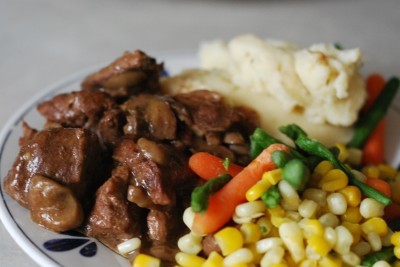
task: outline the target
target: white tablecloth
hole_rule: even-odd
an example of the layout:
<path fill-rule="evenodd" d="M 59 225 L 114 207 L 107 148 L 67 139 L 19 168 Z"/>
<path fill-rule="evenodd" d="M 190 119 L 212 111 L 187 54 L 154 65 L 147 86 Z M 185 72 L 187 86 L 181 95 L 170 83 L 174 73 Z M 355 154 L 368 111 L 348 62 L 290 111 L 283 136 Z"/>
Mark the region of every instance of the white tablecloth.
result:
<path fill-rule="evenodd" d="M 338 42 L 347 48 L 360 47 L 365 55 L 365 65 L 363 70 L 366 74 L 375 71 L 388 75 L 400 74 L 400 0 L 335 0 L 327 1 L 305 0 L 241 0 L 196 0 L 113 0 L 70 0 L 66 1 L 48 0 L 1 0 L 0 5 L 0 82 L 1 86 L 0 109 L 0 128 L 4 125 L 8 118 L 27 100 L 45 87 L 77 71 L 99 63 L 111 61 L 124 51 L 139 48 L 150 54 L 169 51 L 195 51 L 201 41 L 218 38 L 228 39 L 242 33 L 254 33 L 261 36 L 292 41 L 304 47 L 316 42 Z M 38 266 L 35 262 L 19 248 L 0 223 L 0 266 Z"/>

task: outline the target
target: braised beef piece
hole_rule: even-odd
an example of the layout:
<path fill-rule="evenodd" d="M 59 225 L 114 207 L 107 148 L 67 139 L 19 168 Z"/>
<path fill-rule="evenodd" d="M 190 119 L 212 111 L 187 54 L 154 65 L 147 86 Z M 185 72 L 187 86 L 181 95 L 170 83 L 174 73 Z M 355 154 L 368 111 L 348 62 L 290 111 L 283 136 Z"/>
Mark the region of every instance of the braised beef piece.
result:
<path fill-rule="evenodd" d="M 160 205 L 174 205 L 175 201 L 175 188 L 193 178 L 187 166 L 187 157 L 180 151 L 176 149 L 171 145 L 156 143 L 147 139 L 143 138 L 136 143 L 132 140 L 128 139 L 124 140 L 115 147 L 113 158 L 118 162 L 128 167 L 132 172 L 136 186 L 140 186 L 146 192 L 153 204 Z"/>
<path fill-rule="evenodd" d="M 111 248 L 115 250 L 118 244 L 134 237 L 141 237 L 141 225 L 142 217 L 145 216 L 140 208 L 127 200 L 127 191 L 130 179 L 130 172 L 128 168 L 120 166 L 113 170 L 112 176 L 97 190 L 95 202 L 91 211 L 88 217 L 88 221 L 85 227 L 85 231 L 88 236 L 97 238 Z"/>
<path fill-rule="evenodd" d="M 157 63 L 155 59 L 150 57 L 141 51 L 137 50 L 132 52 L 125 52 L 123 56 L 117 59 L 112 63 L 106 67 L 92 74 L 85 79 L 82 84 L 83 90 L 103 90 L 114 97 L 119 98 L 125 98 L 129 96 L 143 92 L 152 93 L 160 92 L 159 79 L 160 73 L 164 67 Z"/>
<path fill-rule="evenodd" d="M 38 132 L 37 130 L 32 128 L 24 121 L 22 123 L 22 135 L 19 140 L 19 145 L 20 147 L 27 143 L 30 139 L 32 139 L 34 135 Z"/>
<path fill-rule="evenodd" d="M 21 147 L 20 151 L 12 167 L 5 178 L 4 185 L 5 191 L 20 204 L 25 207 L 28 207 L 28 201 L 27 196 L 31 179 L 35 175 L 41 175 L 52 179 L 70 188 L 78 198 L 82 200 L 89 196 L 91 190 L 103 182 L 102 175 L 102 151 L 97 136 L 88 130 L 82 129 L 51 128 L 37 133 Z"/>
<path fill-rule="evenodd" d="M 103 143 L 112 148 L 120 139 L 123 135 L 123 127 L 126 122 L 126 118 L 124 113 L 120 108 L 116 108 L 105 111 L 97 126 L 95 130 L 101 138 Z"/>

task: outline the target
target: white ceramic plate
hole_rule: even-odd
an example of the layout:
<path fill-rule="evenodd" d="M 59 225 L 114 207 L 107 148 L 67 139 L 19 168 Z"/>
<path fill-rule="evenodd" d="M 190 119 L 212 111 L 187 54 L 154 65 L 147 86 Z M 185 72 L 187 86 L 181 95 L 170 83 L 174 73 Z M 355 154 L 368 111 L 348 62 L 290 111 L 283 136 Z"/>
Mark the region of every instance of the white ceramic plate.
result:
<path fill-rule="evenodd" d="M 95 266 L 99 267 L 106 266 L 131 266 L 127 260 L 110 250 L 94 239 L 83 236 L 73 232 L 66 234 L 53 233 L 42 228 L 31 222 L 28 211 L 4 193 L 1 182 L 0 193 L 0 217 L 7 230 L 24 251 L 42 266 Z M 36 105 L 58 93 L 79 90 L 82 78 L 108 64 L 104 64 L 78 73 L 48 88 L 23 106 L 8 122 L 0 133 L 0 176 L 3 180 L 19 152 L 18 140 L 22 133 L 21 128 L 22 119 L 26 121 L 33 127 L 40 129 L 45 121 L 36 110 Z M 388 114 L 388 127 L 386 143 L 386 157 L 392 166 L 398 166 L 400 162 L 400 94 Z M 166 68 L 170 74 L 174 74 L 185 68 L 198 66 L 194 53 L 180 53 L 155 56 L 160 61 L 164 61 Z"/>

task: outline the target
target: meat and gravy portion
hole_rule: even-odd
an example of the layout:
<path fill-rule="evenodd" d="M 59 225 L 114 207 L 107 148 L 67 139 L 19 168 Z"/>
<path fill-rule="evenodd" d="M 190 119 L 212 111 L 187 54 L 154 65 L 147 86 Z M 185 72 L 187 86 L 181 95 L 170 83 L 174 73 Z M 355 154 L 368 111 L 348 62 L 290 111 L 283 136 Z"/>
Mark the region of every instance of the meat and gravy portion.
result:
<path fill-rule="evenodd" d="M 48 229 L 59 232 L 76 229 L 98 239 L 115 251 L 118 244 L 134 237 L 140 238 L 142 243 L 140 250 L 167 261 L 173 261 L 177 239 L 186 232 L 182 219 L 183 210 L 190 205 L 190 195 L 194 187 L 203 182 L 188 168 L 188 159 L 194 152 L 205 151 L 240 164 L 248 164 L 249 136 L 258 124 L 258 115 L 249 108 L 229 105 L 221 95 L 206 89 L 173 95 L 163 94 L 160 88 L 160 77 L 164 66 L 140 50 L 127 52 L 108 66 L 87 77 L 77 91 L 59 94 L 39 104 L 37 110 L 47 121 L 42 129 L 33 129 L 24 121 L 19 154 L 4 180 L 5 191 L 21 205 L 30 210 L 33 221 Z"/>

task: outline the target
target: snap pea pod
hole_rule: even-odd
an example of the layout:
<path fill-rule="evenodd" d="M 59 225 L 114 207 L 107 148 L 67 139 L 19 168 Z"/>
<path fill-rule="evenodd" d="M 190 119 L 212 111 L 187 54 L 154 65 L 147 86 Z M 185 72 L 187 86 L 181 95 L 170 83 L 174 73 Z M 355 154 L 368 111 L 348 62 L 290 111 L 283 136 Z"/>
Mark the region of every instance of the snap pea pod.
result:
<path fill-rule="evenodd" d="M 395 259 L 394 250 L 393 246 L 389 246 L 391 247 L 388 247 L 372 254 L 363 259 L 363 260 L 361 263 L 362 266 L 372 267 L 376 262 L 381 261 L 391 262 Z"/>
<path fill-rule="evenodd" d="M 262 194 L 261 198 L 264 204 L 269 208 L 275 208 L 278 206 L 282 199 L 281 193 L 276 185 L 274 185 L 270 187 Z"/>
<path fill-rule="evenodd" d="M 375 189 L 365 184 L 358 180 L 350 170 L 342 163 L 338 159 L 329 149 L 317 141 L 309 138 L 304 135 L 299 135 L 295 142 L 298 147 L 304 151 L 310 154 L 330 161 L 334 166 L 336 168 L 340 169 L 346 173 L 349 179 L 350 183 L 356 186 L 362 191 L 365 196 L 372 198 L 376 200 L 384 205 L 388 205 L 392 203 L 391 199 L 387 197 Z"/>
<path fill-rule="evenodd" d="M 209 198 L 220 189 L 227 183 L 232 179 L 232 176 L 228 174 L 222 174 L 215 178 L 208 181 L 203 185 L 195 188 L 192 193 L 191 196 L 191 206 L 194 212 L 203 213 L 207 210 L 209 203 Z"/>
<path fill-rule="evenodd" d="M 266 148 L 270 145 L 275 143 L 284 144 L 288 146 L 290 150 L 292 156 L 301 160 L 312 170 L 322 159 L 312 156 L 307 158 L 294 148 L 286 144 L 280 140 L 273 137 L 268 134 L 263 130 L 258 127 L 253 133 L 250 139 L 251 143 L 250 152 L 250 157 L 253 159 L 259 155 L 262 150 Z"/>
<path fill-rule="evenodd" d="M 354 135 L 348 144 L 348 146 L 358 148 L 362 148 L 371 133 L 382 118 L 384 117 L 388 110 L 390 105 L 396 94 L 399 88 L 400 81 L 398 77 L 392 77 L 385 85 L 385 86 L 365 116 L 356 123 Z"/>

